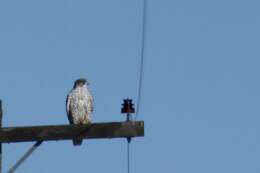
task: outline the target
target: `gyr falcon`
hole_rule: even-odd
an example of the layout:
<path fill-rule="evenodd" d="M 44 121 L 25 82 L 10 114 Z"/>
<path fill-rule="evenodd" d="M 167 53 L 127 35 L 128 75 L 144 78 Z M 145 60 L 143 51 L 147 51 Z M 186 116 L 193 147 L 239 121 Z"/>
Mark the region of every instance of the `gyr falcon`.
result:
<path fill-rule="evenodd" d="M 68 95 L 66 101 L 66 108 L 68 119 L 71 125 L 72 124 L 84 124 L 89 125 L 91 122 L 91 118 L 93 110 L 93 98 L 87 87 L 88 84 L 86 80 L 82 78 L 80 78 L 74 82 L 74 84 L 73 88 Z M 83 138 L 79 136 L 73 139 L 73 144 L 76 145 L 81 145 Z"/>

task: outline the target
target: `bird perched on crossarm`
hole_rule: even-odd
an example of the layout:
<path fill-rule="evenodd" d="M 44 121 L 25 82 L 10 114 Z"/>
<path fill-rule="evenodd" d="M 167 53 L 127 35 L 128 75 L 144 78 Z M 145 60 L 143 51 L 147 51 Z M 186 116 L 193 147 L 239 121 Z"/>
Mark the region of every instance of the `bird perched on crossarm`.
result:
<path fill-rule="evenodd" d="M 68 95 L 66 101 L 66 109 L 69 122 L 76 125 L 80 124 L 84 124 L 88 125 L 91 124 L 91 118 L 93 110 L 93 98 L 91 94 L 88 89 L 88 82 L 83 78 L 82 78 L 75 80 L 73 88 Z M 78 137 L 73 138 L 73 142 L 74 146 L 78 145 L 82 145 L 81 144 L 83 140 L 82 137 L 78 136 Z"/>

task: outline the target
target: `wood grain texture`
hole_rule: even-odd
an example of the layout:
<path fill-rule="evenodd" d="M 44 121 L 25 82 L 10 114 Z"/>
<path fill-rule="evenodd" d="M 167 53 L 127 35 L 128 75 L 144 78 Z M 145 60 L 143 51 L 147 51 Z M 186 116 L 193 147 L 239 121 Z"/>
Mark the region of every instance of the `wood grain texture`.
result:
<path fill-rule="evenodd" d="M 83 125 L 55 125 L 39 126 L 17 127 L 6 127 L 0 129 L 0 142 L 5 143 L 21 142 L 38 141 L 66 140 L 70 140 L 74 137 L 79 135 L 84 138 L 90 139 L 105 138 L 122 138 L 133 137 L 144 136 L 144 121 L 131 121 L 129 122 L 117 122 L 97 123 L 93 123 L 89 126 Z"/>

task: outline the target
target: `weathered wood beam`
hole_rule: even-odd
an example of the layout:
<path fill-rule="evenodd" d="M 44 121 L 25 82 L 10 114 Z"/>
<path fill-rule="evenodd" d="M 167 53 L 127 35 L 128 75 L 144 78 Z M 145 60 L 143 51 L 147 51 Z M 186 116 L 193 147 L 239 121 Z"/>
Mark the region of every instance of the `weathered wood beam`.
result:
<path fill-rule="evenodd" d="M 70 140 L 74 137 L 80 135 L 81 137 L 90 139 L 95 138 L 122 138 L 133 137 L 144 136 L 144 121 L 131 121 L 129 122 L 119 122 L 97 123 L 93 123 L 89 126 L 83 125 L 54 125 L 40 126 L 18 127 L 6 127 L 0 129 L 0 142 L 5 143 L 21 142 L 38 141 L 66 140 Z"/>

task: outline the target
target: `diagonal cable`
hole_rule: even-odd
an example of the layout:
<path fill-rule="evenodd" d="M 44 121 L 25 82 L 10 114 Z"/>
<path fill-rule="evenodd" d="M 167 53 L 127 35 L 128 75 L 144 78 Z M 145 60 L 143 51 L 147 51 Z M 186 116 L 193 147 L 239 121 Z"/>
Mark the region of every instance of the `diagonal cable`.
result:
<path fill-rule="evenodd" d="M 18 160 L 14 166 L 9 169 L 8 173 L 14 173 L 19 166 L 35 151 L 42 143 L 44 141 L 37 141 L 22 157 Z"/>

